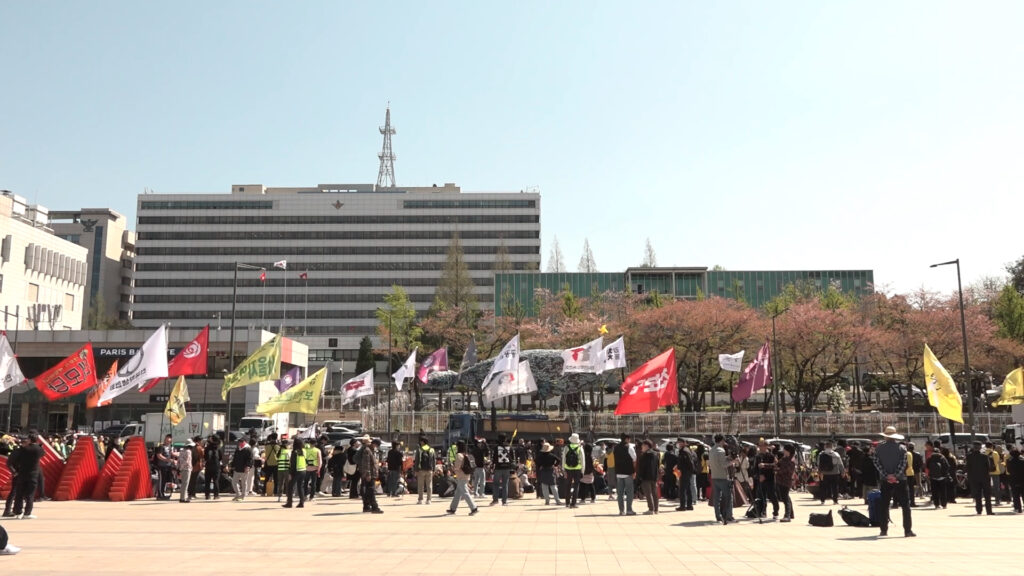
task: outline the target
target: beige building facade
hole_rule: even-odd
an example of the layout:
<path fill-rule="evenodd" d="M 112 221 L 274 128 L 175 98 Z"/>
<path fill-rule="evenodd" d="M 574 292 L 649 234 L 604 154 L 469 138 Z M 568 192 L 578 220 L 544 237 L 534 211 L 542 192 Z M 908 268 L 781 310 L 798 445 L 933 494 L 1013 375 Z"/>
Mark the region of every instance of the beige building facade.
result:
<path fill-rule="evenodd" d="M 0 312 L 4 328 L 11 330 L 78 330 L 82 327 L 87 269 L 88 250 L 56 236 L 50 225 L 49 212 L 45 207 L 26 203 L 25 199 L 8 191 L 0 191 L 0 302 Z"/>

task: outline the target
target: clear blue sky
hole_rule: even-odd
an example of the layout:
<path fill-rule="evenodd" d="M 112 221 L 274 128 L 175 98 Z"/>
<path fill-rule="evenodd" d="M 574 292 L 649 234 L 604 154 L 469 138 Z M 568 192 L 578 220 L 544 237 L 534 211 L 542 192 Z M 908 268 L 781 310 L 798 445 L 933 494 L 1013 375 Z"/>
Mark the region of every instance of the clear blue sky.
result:
<path fill-rule="evenodd" d="M 537 185 L 542 193 L 543 266 L 556 234 L 572 271 L 588 237 L 600 269 L 614 272 L 639 263 L 648 236 L 662 265 L 722 265 L 729 269 L 874 268 L 876 281 L 894 291 L 956 289 L 953 269 L 930 270 L 928 264 L 961 257 L 965 283 L 1003 272 L 1003 265 L 1024 255 L 1021 221 L 1024 135 L 1024 3 L 868 2 L 513 2 L 0 2 L 0 186 L 53 209 L 109 206 L 134 218 L 135 199 L 145 186 L 160 192 L 226 192 L 234 182 L 286 186 L 375 181 L 385 104 L 392 104 L 398 185 L 456 182 L 466 191 L 516 190 Z"/>

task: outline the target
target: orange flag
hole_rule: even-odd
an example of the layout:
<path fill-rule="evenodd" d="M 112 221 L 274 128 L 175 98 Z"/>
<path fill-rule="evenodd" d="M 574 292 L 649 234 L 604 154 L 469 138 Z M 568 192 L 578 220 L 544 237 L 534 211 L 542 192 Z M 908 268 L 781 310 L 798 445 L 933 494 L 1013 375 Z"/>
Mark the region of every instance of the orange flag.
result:
<path fill-rule="evenodd" d="M 117 372 L 118 368 L 118 362 L 116 359 L 102 380 L 89 390 L 86 399 L 86 408 L 95 408 L 112 404 L 112 399 L 101 403 L 100 398 L 105 391 L 110 382 Z"/>

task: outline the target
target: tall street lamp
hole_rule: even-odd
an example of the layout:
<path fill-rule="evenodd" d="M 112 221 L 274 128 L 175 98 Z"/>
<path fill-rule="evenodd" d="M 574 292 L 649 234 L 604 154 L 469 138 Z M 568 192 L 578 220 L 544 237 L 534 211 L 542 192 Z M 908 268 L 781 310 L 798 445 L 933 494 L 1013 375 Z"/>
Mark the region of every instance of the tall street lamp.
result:
<path fill-rule="evenodd" d="M 776 328 L 775 321 L 777 317 L 787 312 L 790 308 L 786 308 L 773 314 L 771 318 L 772 324 L 772 360 L 773 364 L 772 371 L 772 380 L 774 404 L 774 432 L 775 438 L 781 437 L 780 430 L 780 387 L 776 379 L 779 374 L 778 367 L 776 336 Z"/>
<path fill-rule="evenodd" d="M 931 268 L 942 266 L 955 264 L 957 271 L 958 289 L 962 335 L 962 341 L 964 360 L 964 372 L 966 381 L 968 402 L 968 418 L 967 425 L 970 436 L 970 441 L 974 442 L 975 432 L 974 407 L 975 398 L 973 388 L 971 381 L 971 374 L 969 362 L 966 325 L 959 258 L 954 260 L 931 265 Z M 955 439 L 953 421 L 949 420 L 951 442 L 955 447 Z"/>
<path fill-rule="evenodd" d="M 392 432 L 392 421 L 391 417 L 392 403 L 391 381 L 392 369 L 392 334 L 391 330 L 392 324 L 392 317 L 390 312 L 378 307 L 377 311 L 387 317 L 388 325 L 388 359 L 387 382 L 388 397 L 387 406 L 387 429 L 389 436 Z"/>
<path fill-rule="evenodd" d="M 252 265 L 236 261 L 235 260 L 233 270 L 233 286 L 231 316 L 229 352 L 229 366 L 228 373 L 233 373 L 235 366 L 235 331 L 237 300 L 237 291 L 238 269 L 251 270 L 265 270 L 264 267 Z M 227 392 L 226 404 L 225 435 L 225 445 L 231 441 L 230 437 L 231 403 L 231 390 Z"/>

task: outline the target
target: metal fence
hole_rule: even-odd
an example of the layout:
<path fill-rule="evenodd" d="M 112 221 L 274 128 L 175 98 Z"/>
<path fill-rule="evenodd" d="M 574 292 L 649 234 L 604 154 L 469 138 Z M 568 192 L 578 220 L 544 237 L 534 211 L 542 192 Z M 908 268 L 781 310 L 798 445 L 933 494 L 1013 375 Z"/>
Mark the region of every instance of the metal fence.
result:
<path fill-rule="evenodd" d="M 574 430 L 593 430 L 599 434 L 639 433 L 645 431 L 652 435 L 708 435 L 716 433 L 728 433 L 746 436 L 774 435 L 774 415 L 770 413 L 750 413 L 698 412 L 619 416 L 606 413 L 564 413 L 550 412 L 549 418 L 568 418 Z M 780 435 L 785 436 L 826 436 L 834 434 L 845 436 L 870 436 L 878 434 L 887 426 L 895 426 L 901 434 L 918 437 L 948 433 L 948 422 L 934 413 L 873 413 L 839 414 L 813 412 L 809 413 L 785 413 L 780 416 Z M 392 429 L 437 433 L 445 430 L 450 412 L 444 411 L 413 412 L 405 411 L 392 411 Z M 1010 413 L 976 413 L 976 432 L 985 433 L 997 439 L 1006 425 L 1013 422 Z M 387 431 L 387 410 L 371 410 L 363 411 L 363 422 L 366 429 L 378 432 Z M 963 425 L 955 424 L 957 433 L 967 431 Z"/>

